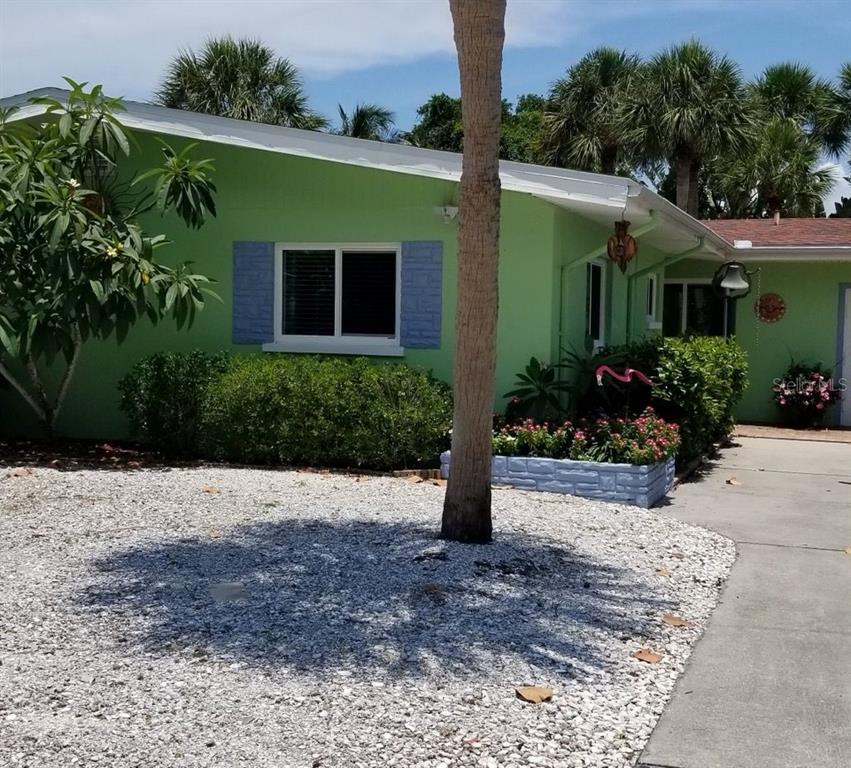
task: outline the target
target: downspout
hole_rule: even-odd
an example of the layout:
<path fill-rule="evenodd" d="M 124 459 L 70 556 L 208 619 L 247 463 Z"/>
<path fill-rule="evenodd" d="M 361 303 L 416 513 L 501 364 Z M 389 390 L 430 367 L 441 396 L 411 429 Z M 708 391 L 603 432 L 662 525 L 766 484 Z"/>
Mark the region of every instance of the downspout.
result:
<path fill-rule="evenodd" d="M 604 244 L 581 257 L 561 266 L 559 276 L 559 303 L 558 336 L 559 352 L 562 347 L 562 339 L 565 334 L 564 329 L 564 282 L 566 272 L 578 266 L 586 264 L 607 253 L 607 245 Z M 658 213 L 655 209 L 649 210 L 650 220 L 639 226 L 629 234 L 636 238 L 656 228 L 659 222 Z"/>
<path fill-rule="evenodd" d="M 663 270 L 672 265 L 691 256 L 704 249 L 704 236 L 699 236 L 697 244 L 679 254 L 675 254 L 662 261 L 639 270 L 628 276 L 627 285 L 627 297 L 626 334 L 627 342 L 631 341 L 632 333 L 632 305 L 633 287 L 637 279 L 645 275 L 655 271 Z"/>

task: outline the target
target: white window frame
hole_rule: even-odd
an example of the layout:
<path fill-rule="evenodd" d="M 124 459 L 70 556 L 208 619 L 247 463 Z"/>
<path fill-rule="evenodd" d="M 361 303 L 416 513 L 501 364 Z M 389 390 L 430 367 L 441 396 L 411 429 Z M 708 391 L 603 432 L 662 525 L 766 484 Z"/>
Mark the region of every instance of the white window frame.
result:
<path fill-rule="evenodd" d="M 688 300 L 687 293 L 689 285 L 711 285 L 713 279 L 709 278 L 679 278 L 675 279 L 665 279 L 664 285 L 679 285 L 683 287 L 683 297 L 680 321 L 679 330 L 679 336 L 684 335 L 687 327 L 687 318 Z"/>
<path fill-rule="evenodd" d="M 658 273 L 650 273 L 647 277 L 647 294 L 650 298 L 649 307 L 645 306 L 648 323 L 656 320 L 658 309 Z"/>
<path fill-rule="evenodd" d="M 340 243 L 321 243 L 315 242 L 289 243 L 277 242 L 275 246 L 274 275 L 274 341 L 263 345 L 263 351 L 390 356 L 400 356 L 405 353 L 400 341 L 401 311 L 401 242 L 367 243 L 362 242 Z M 347 336 L 342 334 L 342 267 L 343 253 L 384 251 L 396 253 L 396 309 L 394 337 Z M 283 320 L 283 255 L 285 251 L 335 251 L 335 311 L 333 336 L 299 335 L 287 335 L 282 332 Z"/>
<path fill-rule="evenodd" d="M 659 272 L 654 272 L 647 275 L 647 290 L 650 300 L 649 307 L 645 306 L 646 318 L 646 328 L 652 330 L 657 330 L 661 328 L 661 324 L 659 320 Z"/>
<path fill-rule="evenodd" d="M 599 322 L 600 330 L 600 338 L 596 339 L 592 338 L 592 351 L 596 352 L 606 346 L 607 324 L 606 320 L 607 316 L 607 305 L 606 298 L 608 273 L 607 275 L 608 263 L 606 260 L 600 258 L 589 261 L 585 276 L 586 294 L 586 306 L 590 304 L 588 292 L 590 287 L 590 283 L 588 279 L 588 269 L 592 264 L 601 268 L 600 312 Z M 586 326 L 590 327 L 590 317 L 586 312 Z"/>

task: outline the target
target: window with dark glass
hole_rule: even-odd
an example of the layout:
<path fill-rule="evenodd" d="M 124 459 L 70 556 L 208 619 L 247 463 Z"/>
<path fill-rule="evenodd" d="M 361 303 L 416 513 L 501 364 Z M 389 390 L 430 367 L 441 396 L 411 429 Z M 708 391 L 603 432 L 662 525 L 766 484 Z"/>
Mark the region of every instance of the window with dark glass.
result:
<path fill-rule="evenodd" d="M 283 294 L 282 333 L 286 335 L 331 336 L 335 334 L 335 251 L 331 250 L 313 251 L 283 251 Z"/>
<path fill-rule="evenodd" d="M 589 263 L 587 267 L 586 277 L 587 281 L 586 290 L 586 334 L 595 342 L 601 342 L 603 329 L 603 268 L 601 264 Z"/>
<path fill-rule="evenodd" d="M 656 275 L 650 275 L 647 280 L 646 314 L 649 318 L 656 319 L 656 308 L 657 280 Z"/>
<path fill-rule="evenodd" d="M 681 284 L 665 284 L 663 292 L 663 335 L 668 336 L 680 336 L 683 332 L 683 306 L 684 286 Z"/>
<path fill-rule="evenodd" d="M 350 252 L 343 250 L 342 255 L 342 288 L 341 335 L 395 336 L 396 330 L 396 252 L 368 252 L 356 251 Z"/>
<path fill-rule="evenodd" d="M 282 254 L 282 294 L 281 333 L 286 336 L 383 337 L 394 339 L 397 331 L 397 254 L 395 250 L 360 250 L 336 247 L 327 249 L 285 249 Z"/>
<path fill-rule="evenodd" d="M 725 305 L 723 296 L 718 295 L 711 285 L 702 283 L 673 283 L 664 285 L 663 310 L 663 331 L 665 335 L 672 336 L 692 335 L 715 336 L 724 335 L 724 319 Z"/>
<path fill-rule="evenodd" d="M 711 285 L 688 285 L 686 293 L 686 334 L 713 336 L 724 335 L 724 302 L 723 297 L 717 295 Z"/>

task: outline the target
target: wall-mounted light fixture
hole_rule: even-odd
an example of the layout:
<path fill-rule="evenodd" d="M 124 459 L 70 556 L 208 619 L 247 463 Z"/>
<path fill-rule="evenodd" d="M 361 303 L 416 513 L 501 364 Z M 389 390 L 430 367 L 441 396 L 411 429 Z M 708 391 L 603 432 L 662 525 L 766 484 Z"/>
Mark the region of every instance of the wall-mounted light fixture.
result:
<path fill-rule="evenodd" d="M 727 292 L 727 295 L 733 298 L 741 298 L 747 295 L 751 287 L 751 273 L 747 271 L 742 263 L 734 261 L 730 261 L 725 263 L 717 270 L 713 279 L 713 283 L 716 288 Z"/>
<path fill-rule="evenodd" d="M 725 339 L 729 334 L 730 328 L 730 314 L 729 301 L 746 297 L 751 291 L 753 275 L 759 273 L 759 268 L 749 272 L 742 263 L 735 261 L 728 261 L 720 266 L 713 277 L 712 284 L 715 291 L 724 298 L 724 307 L 723 330 Z"/>
<path fill-rule="evenodd" d="M 434 209 L 434 213 L 441 218 L 446 225 L 456 218 L 458 213 L 458 206 L 445 205 L 443 206 L 436 206 Z"/>

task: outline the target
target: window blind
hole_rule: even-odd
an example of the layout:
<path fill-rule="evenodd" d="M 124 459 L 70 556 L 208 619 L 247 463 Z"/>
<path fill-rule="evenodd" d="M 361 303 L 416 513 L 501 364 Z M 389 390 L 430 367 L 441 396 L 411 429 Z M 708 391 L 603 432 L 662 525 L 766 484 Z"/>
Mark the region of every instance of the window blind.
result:
<path fill-rule="evenodd" d="M 335 251 L 284 251 L 283 256 L 283 294 L 282 331 L 283 335 L 333 336 L 335 331 Z"/>

